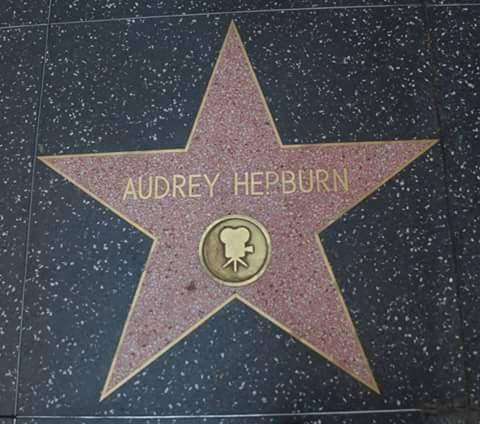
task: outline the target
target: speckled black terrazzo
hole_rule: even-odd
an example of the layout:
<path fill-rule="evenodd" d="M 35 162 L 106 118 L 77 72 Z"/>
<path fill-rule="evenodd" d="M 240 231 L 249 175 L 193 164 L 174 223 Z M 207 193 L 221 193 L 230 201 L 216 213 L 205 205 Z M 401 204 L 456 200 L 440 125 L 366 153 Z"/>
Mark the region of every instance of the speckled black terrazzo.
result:
<path fill-rule="evenodd" d="M 184 146 L 229 22 L 234 17 L 285 143 L 431 137 L 435 132 L 434 109 L 430 91 L 429 70 L 421 9 L 396 9 L 394 17 L 389 10 L 380 9 L 306 12 L 241 16 L 187 18 L 163 20 L 53 26 L 51 35 L 50 60 L 47 73 L 40 142 L 41 153 L 59 153 L 147 149 Z"/>
<path fill-rule="evenodd" d="M 41 24 L 47 22 L 48 12 L 49 0 L 6 0 L 2 2 L 0 9 L 0 28 L 3 27 L 19 25 Z"/>
<path fill-rule="evenodd" d="M 2 192 L 0 214 L 0 412 L 0 423 L 34 424 L 159 424 L 164 423 L 251 424 L 427 424 L 434 423 L 477 424 L 480 416 L 449 412 L 468 403 L 480 407 L 480 341 L 478 304 L 480 297 L 480 130 L 480 7 L 445 6 L 454 0 L 432 0 L 427 3 L 441 7 L 342 8 L 354 5 L 407 5 L 411 0 L 295 0 L 226 2 L 168 1 L 52 1 L 52 17 L 38 147 L 39 154 L 87 153 L 180 147 L 185 144 L 230 19 L 234 18 L 285 144 L 441 137 L 441 143 L 320 235 L 382 393 L 377 395 L 240 303 L 231 304 L 103 402 L 99 398 L 151 241 L 38 161 L 35 176 L 18 400 L 18 411 L 14 411 L 18 334 L 24 270 L 32 159 L 49 0 L 9 2 L 0 6 L 0 27 L 32 24 L 41 26 L 0 31 L 0 135 Z M 330 10 L 248 13 L 254 10 L 340 6 Z M 401 410 L 410 408 L 441 410 L 438 414 L 372 412 L 381 409 Z M 222 415 L 295 413 L 299 416 L 231 418 Z M 59 21 L 82 21 L 90 18 L 108 21 L 62 25 Z M 156 15 L 177 15 L 187 13 L 201 15 L 156 19 Z M 335 415 L 306 416 L 302 413 L 336 411 Z M 197 414 L 219 414 L 215 419 L 193 418 Z M 373 411 L 351 416 L 350 411 Z M 124 20 L 142 15 L 149 19 Z M 163 414 L 163 419 L 145 418 Z"/>
<path fill-rule="evenodd" d="M 479 2 L 475 0 L 429 0 L 426 2 L 428 5 L 435 6 L 442 6 L 453 7 L 465 5 L 465 6 L 470 5 L 475 5 Z"/>
<path fill-rule="evenodd" d="M 151 149 L 169 146 L 176 147 L 184 145 L 196 114 L 228 23 L 227 19 L 204 18 L 194 19 L 178 19 L 129 23 L 123 22 L 111 22 L 103 24 L 84 24 L 52 27 L 50 38 L 50 61 L 47 72 L 40 143 L 41 153 L 59 153 Z"/>
<path fill-rule="evenodd" d="M 145 237 L 40 163 L 37 168 L 26 303 L 18 414 L 23 415 L 148 415 L 302 412 L 424 407 L 463 400 L 464 389 L 454 276 L 446 217 L 443 163 L 439 146 L 322 235 L 326 248 L 383 394 L 377 395 L 239 303 L 230 305 L 105 401 L 98 400 L 150 243 Z M 230 18 L 234 17 L 282 135 L 286 143 L 360 139 L 369 140 L 435 136 L 437 126 L 429 79 L 430 64 L 420 8 L 390 10 L 382 9 L 305 12 L 80 24 L 52 26 L 40 134 L 39 152 L 51 154 L 144 149 L 184 146 Z"/>
<path fill-rule="evenodd" d="M 475 424 L 478 420 L 478 415 L 474 414 L 455 413 L 451 414 L 427 414 L 403 412 L 404 413 L 373 413 L 352 415 L 348 414 L 334 415 L 266 417 L 234 418 L 221 417 L 213 418 L 144 418 L 128 419 L 124 418 L 110 419 L 100 418 L 96 419 L 88 418 L 40 418 L 18 419 L 16 424 L 57 424 L 61 422 L 65 424 L 186 424 L 298 424 Z M 0 424 L 10 424 L 10 422 L 4 423 Z"/>
<path fill-rule="evenodd" d="M 480 67 L 480 8 L 437 8 L 430 11 L 432 40 L 439 71 L 438 87 L 439 109 L 442 125 L 443 141 L 446 152 L 450 201 L 457 257 L 457 268 L 463 312 L 465 345 L 468 383 L 471 401 L 478 406 L 480 402 L 480 334 L 479 330 L 480 316 L 478 305 L 480 297 L 480 215 L 479 211 L 480 197 L 480 87 L 479 83 Z"/>
<path fill-rule="evenodd" d="M 52 22 L 112 19 L 144 16 L 146 17 L 170 15 L 214 13 L 244 11 L 278 10 L 296 8 L 308 8 L 332 6 L 393 5 L 421 4 L 421 1 L 409 0 L 245 0 L 241 1 L 225 0 L 211 0 L 207 1 L 187 0 L 158 0 L 154 2 L 146 0 L 135 1 L 131 0 L 119 0 L 115 1 L 105 0 L 75 0 L 71 1 L 53 0 L 52 7 Z"/>
<path fill-rule="evenodd" d="M 431 72 L 422 10 L 415 8 L 395 8 L 305 12 L 235 18 L 262 87 L 285 144 L 357 140 L 383 140 L 433 137 L 436 131 L 436 125 L 430 79 Z"/>
<path fill-rule="evenodd" d="M 429 423 L 428 417 L 419 413 L 384 413 L 380 414 L 339 415 L 333 416 L 294 416 L 272 417 L 228 418 L 194 418 L 160 419 L 125 419 L 111 420 L 99 419 L 89 420 L 78 418 L 76 419 L 62 418 L 62 424 L 107 424 L 108 422 L 116 424 L 198 424 L 202 423 L 207 424 L 418 424 Z M 59 419 L 21 419 L 16 421 L 19 424 L 57 424 Z M 435 420 L 430 422 L 434 424 Z"/>
<path fill-rule="evenodd" d="M 1 187 L 0 208 L 0 386 L 0 415 L 8 415 L 13 413 L 17 359 L 18 329 L 21 311 L 21 301 L 24 272 L 25 249 L 31 181 L 31 167 L 33 152 L 37 109 L 40 86 L 40 75 L 44 45 L 44 29 L 30 29 L 4 30 L 0 32 L 0 142 L 1 160 L 0 169 Z"/>
<path fill-rule="evenodd" d="M 464 393 L 463 364 L 454 270 L 446 211 L 446 194 L 444 185 L 441 146 L 436 146 L 425 156 L 400 173 L 395 180 L 369 198 L 320 235 L 359 332 L 360 339 L 367 343 L 367 354 L 376 373 L 384 397 L 391 393 L 392 405 L 396 401 L 398 406 L 426 407 L 431 403 L 443 405 L 463 402 Z"/>
<path fill-rule="evenodd" d="M 91 413 L 98 404 L 98 391 L 106 375 L 121 329 L 120 323 L 126 319 L 129 303 L 133 294 L 149 249 L 150 241 L 94 200 L 86 197 L 68 183 L 39 164 L 34 199 L 35 206 L 31 239 L 31 268 L 26 290 L 25 314 L 21 371 L 19 412 L 30 415 L 39 414 L 59 414 L 71 411 L 79 415 Z"/>

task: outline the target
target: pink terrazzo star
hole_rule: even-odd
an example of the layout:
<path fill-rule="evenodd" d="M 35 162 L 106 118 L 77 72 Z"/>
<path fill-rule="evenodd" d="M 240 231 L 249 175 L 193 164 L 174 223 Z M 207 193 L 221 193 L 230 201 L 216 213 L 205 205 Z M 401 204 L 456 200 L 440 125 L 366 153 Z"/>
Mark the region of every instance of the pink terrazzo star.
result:
<path fill-rule="evenodd" d="M 318 236 L 319 232 L 349 210 L 432 146 L 433 140 L 285 146 L 281 143 L 236 28 L 232 23 L 229 29 L 187 146 L 185 150 L 76 155 L 43 157 L 42 161 L 90 195 L 151 237 L 154 241 L 102 393 L 102 399 L 114 392 L 228 302 L 238 299 L 277 324 L 353 377 L 375 391 L 379 391 Z M 270 234 L 272 245 L 271 262 L 257 283 L 233 289 L 213 281 L 202 267 L 198 254 L 199 242 L 204 231 L 214 220 L 230 214 L 248 215 L 262 223 Z M 291 170 L 348 170 L 349 187 L 335 191 L 322 185 L 318 191 L 285 193 L 277 186 L 266 192 L 264 186 L 257 186 L 262 195 L 233 194 L 231 176 L 255 172 Z M 186 176 L 194 174 L 213 176 L 220 174 L 211 194 L 205 184 L 195 188 L 196 197 L 183 197 L 181 191 L 158 198 L 141 199 L 134 195 L 125 195 L 126 180 L 138 181 L 138 177 L 165 176 L 172 182 L 174 174 Z"/>

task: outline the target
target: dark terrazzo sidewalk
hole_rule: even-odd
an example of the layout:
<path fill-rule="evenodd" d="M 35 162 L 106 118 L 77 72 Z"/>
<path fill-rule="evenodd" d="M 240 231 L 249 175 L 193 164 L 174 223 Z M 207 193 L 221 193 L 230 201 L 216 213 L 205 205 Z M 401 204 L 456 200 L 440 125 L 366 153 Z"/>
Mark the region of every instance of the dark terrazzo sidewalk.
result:
<path fill-rule="evenodd" d="M 371 424 L 476 422 L 477 416 L 454 418 L 453 410 L 480 406 L 479 360 L 480 203 L 480 6 L 449 5 L 445 0 L 433 0 L 426 6 L 405 0 L 312 0 L 220 2 L 67 1 L 9 2 L 0 10 L 0 130 L 2 194 L 0 216 L 0 424 L 33 424 L 248 423 Z M 319 235 L 381 390 L 379 396 L 240 303 L 232 303 L 102 403 L 99 396 L 152 240 L 38 161 L 34 156 L 184 147 L 230 21 L 235 21 L 284 144 L 439 138 L 440 143 Z M 259 414 L 248 418 L 221 417 L 232 414 Z M 260 417 L 277 413 L 295 413 L 299 416 Z M 311 412 L 333 412 L 315 417 L 302 415 Z M 310 9 L 279 12 L 281 8 Z M 215 414 L 215 418 L 194 417 Z"/>

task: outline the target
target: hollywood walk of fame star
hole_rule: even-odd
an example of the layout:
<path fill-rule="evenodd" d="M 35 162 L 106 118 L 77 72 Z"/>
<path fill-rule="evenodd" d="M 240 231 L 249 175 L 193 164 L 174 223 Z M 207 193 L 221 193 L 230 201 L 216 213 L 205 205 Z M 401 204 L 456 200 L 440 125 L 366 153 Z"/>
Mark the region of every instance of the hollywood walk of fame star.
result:
<path fill-rule="evenodd" d="M 279 326 L 375 392 L 379 390 L 320 241 L 319 233 L 430 148 L 435 140 L 296 145 L 287 146 L 282 143 L 236 28 L 232 22 L 226 36 L 185 149 L 53 156 L 43 157 L 42 161 L 91 196 L 149 236 L 154 241 L 139 283 L 101 395 L 102 400 L 118 389 L 228 303 L 236 299 Z M 252 217 L 266 228 L 271 238 L 271 256 L 269 265 L 258 281 L 243 287 L 230 287 L 215 282 L 201 265 L 198 254 L 199 243 L 206 228 L 218 218 L 237 214 Z M 348 169 L 348 188 L 297 191 L 286 193 L 280 190 L 262 191 L 260 196 L 232 191 L 232 175 L 275 170 L 278 176 L 283 170 Z M 126 182 L 150 175 L 182 175 L 213 176 L 219 176 L 211 193 L 205 185 L 201 196 L 185 196 L 185 190 L 163 197 L 143 199 L 126 191 Z"/>

